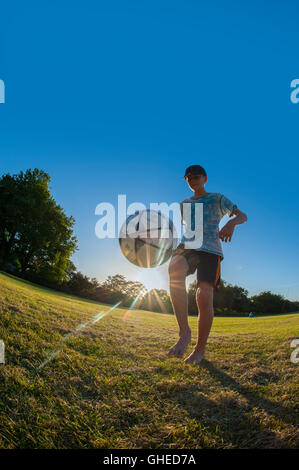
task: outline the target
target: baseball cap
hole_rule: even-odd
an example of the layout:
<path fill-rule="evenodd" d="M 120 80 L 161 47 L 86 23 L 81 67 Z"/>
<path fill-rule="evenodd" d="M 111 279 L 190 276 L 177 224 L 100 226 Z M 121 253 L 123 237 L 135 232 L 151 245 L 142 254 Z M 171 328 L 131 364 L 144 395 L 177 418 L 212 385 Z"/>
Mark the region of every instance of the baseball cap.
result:
<path fill-rule="evenodd" d="M 196 175 L 200 174 L 206 176 L 207 176 L 206 172 L 202 166 L 198 165 L 190 165 L 185 171 L 184 179 L 185 178 L 189 175 Z"/>

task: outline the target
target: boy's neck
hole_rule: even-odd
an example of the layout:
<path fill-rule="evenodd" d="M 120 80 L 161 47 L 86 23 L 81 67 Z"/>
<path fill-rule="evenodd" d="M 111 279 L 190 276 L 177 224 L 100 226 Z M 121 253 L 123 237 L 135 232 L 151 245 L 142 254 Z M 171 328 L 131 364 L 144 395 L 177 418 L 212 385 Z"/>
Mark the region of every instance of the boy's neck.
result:
<path fill-rule="evenodd" d="M 207 194 L 207 193 L 204 188 L 200 188 L 200 189 L 194 191 L 193 198 L 195 198 L 203 196 Z"/>

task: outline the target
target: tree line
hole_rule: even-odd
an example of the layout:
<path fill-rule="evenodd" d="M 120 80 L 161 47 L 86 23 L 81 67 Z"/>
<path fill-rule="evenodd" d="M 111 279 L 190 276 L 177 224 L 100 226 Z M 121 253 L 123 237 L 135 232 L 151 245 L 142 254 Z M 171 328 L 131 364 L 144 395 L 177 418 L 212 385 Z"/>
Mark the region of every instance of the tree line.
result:
<path fill-rule="evenodd" d="M 136 308 L 164 313 L 173 313 L 170 297 L 167 291 L 163 289 L 152 289 L 148 291 L 141 282 L 127 280 L 123 275 L 117 274 L 113 276 L 109 276 L 103 283 L 99 283 L 96 279 L 91 279 L 76 270 L 75 265 L 69 274 L 69 278 L 64 286 L 65 291 L 80 297 L 85 297 L 91 300 L 112 304 L 121 301 L 123 306 L 129 307 L 133 305 Z M 299 311 L 299 302 L 289 300 L 280 295 L 265 291 L 253 296 L 249 297 L 247 290 L 239 286 L 230 284 L 221 279 L 220 287 L 214 294 L 214 310 L 216 315 L 231 315 L 242 314 L 247 315 L 251 312 L 257 314 L 265 314 L 286 313 Z M 190 315 L 197 315 L 198 309 L 196 303 L 196 295 L 197 283 L 195 280 L 189 287 L 187 292 L 188 298 L 188 310 Z"/>
<path fill-rule="evenodd" d="M 71 261 L 71 257 L 77 248 L 77 240 L 73 233 L 75 218 L 67 216 L 61 206 L 57 204 L 50 192 L 50 176 L 38 168 L 14 175 L 6 174 L 0 178 L 0 269 L 39 284 L 85 298 L 110 304 L 121 301 L 123 306 L 146 309 L 153 311 L 169 313 L 173 312 L 171 301 L 167 291 L 162 289 L 153 289 L 148 292 L 142 283 L 128 280 L 120 274 L 110 276 L 102 283 L 81 273 Z M 219 288 L 214 294 L 214 305 L 216 314 L 276 313 L 294 312 L 299 310 L 299 302 L 290 301 L 282 296 L 268 291 L 249 297 L 247 289 L 231 285 L 222 280 Z M 189 314 L 197 314 L 196 296 L 196 281 L 188 287 Z"/>

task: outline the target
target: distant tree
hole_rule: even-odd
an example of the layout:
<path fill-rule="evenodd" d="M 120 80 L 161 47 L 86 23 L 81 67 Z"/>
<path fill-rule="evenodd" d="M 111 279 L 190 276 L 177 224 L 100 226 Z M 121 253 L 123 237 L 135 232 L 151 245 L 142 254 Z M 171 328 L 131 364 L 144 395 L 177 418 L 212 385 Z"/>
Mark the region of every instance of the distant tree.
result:
<path fill-rule="evenodd" d="M 188 306 L 188 310 L 189 314 L 196 315 L 197 315 L 198 311 L 196 300 L 197 282 L 197 280 L 194 280 L 189 286 L 188 291 L 187 289 Z"/>
<path fill-rule="evenodd" d="M 42 170 L 37 169 L 29 170 L 15 175 L 5 174 L 0 179 L 0 269 L 12 271 L 21 276 L 29 278 L 35 281 L 54 285 L 61 284 L 66 277 L 71 255 L 76 250 L 76 239 L 73 235 L 74 218 L 66 216 L 62 208 L 56 203 L 49 190 L 50 176 Z"/>
<path fill-rule="evenodd" d="M 65 283 L 69 282 L 72 278 L 75 273 L 77 272 L 77 268 L 74 263 L 70 260 L 69 264 L 66 269 L 65 276 Z"/>
<path fill-rule="evenodd" d="M 117 274 L 113 276 L 109 276 L 104 282 L 100 283 L 94 278 L 91 279 L 78 271 L 72 262 L 71 262 L 67 270 L 67 277 L 62 289 L 70 293 L 83 297 L 110 304 L 114 304 L 120 301 L 123 307 L 130 307 L 165 313 L 173 313 L 172 305 L 168 291 L 161 289 L 151 289 L 149 292 L 141 282 L 127 280 L 124 275 Z M 265 292 L 248 299 L 248 291 L 241 287 L 237 286 L 233 286 L 221 279 L 219 288 L 214 293 L 214 308 L 216 315 L 220 313 L 228 314 L 245 313 L 252 311 L 258 313 L 273 313 L 294 312 L 299 310 L 299 302 L 292 302 L 269 292 Z M 197 280 L 189 285 L 188 294 L 188 312 L 192 315 L 197 315 L 198 311 L 196 302 Z"/>
<path fill-rule="evenodd" d="M 292 302 L 286 299 L 282 296 L 278 294 L 274 294 L 269 291 L 264 291 L 257 295 L 251 297 L 252 305 L 252 311 L 256 313 L 285 313 L 295 311 L 298 306 L 299 302 Z"/>
<path fill-rule="evenodd" d="M 234 286 L 221 279 L 219 288 L 214 293 L 214 309 L 215 313 L 223 313 L 227 314 L 256 312 L 257 313 L 280 313 L 295 312 L 299 310 L 299 302 L 293 301 L 286 299 L 280 295 L 271 293 L 270 291 L 262 292 L 259 295 L 248 297 L 248 291 L 240 286 Z M 196 299 L 197 281 L 195 281 L 189 286 L 188 293 L 188 311 L 192 314 L 197 314 L 198 310 L 196 303 Z"/>
<path fill-rule="evenodd" d="M 104 294 L 108 302 L 114 303 L 122 300 L 123 305 L 128 306 L 134 301 L 139 294 L 146 292 L 145 286 L 140 282 L 136 281 L 129 281 L 122 275 L 117 274 L 113 276 L 109 276 L 104 282 L 100 284 L 99 294 Z"/>
<path fill-rule="evenodd" d="M 152 289 L 146 293 L 141 300 L 140 308 L 153 311 L 165 313 L 173 313 L 170 297 L 167 291 L 163 289 Z"/>
<path fill-rule="evenodd" d="M 214 298 L 214 304 L 215 308 L 226 308 L 231 311 L 240 313 L 249 312 L 251 307 L 251 302 L 248 296 L 248 291 L 242 287 L 236 285 L 232 285 L 222 280 L 221 280 L 219 288 L 215 291 Z"/>
<path fill-rule="evenodd" d="M 67 271 L 67 278 L 63 286 L 64 290 L 70 293 L 78 296 L 87 298 L 91 299 L 95 299 L 97 290 L 100 286 L 98 282 L 95 278 L 90 278 L 84 275 L 80 271 L 79 272 L 71 261 L 70 267 Z"/>

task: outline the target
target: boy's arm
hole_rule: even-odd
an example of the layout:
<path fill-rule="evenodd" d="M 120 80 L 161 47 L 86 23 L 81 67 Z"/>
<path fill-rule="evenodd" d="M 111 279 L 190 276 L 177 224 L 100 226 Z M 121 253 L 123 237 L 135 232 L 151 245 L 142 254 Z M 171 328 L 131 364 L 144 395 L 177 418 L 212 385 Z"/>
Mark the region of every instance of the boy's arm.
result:
<path fill-rule="evenodd" d="M 232 214 L 232 215 L 236 216 L 235 217 L 227 222 L 222 228 L 219 233 L 219 237 L 223 242 L 231 241 L 235 226 L 238 225 L 242 224 L 248 220 L 246 214 L 238 209 L 239 208 L 235 208 Z"/>
<path fill-rule="evenodd" d="M 242 224 L 248 220 L 246 214 L 238 209 L 239 208 L 235 208 L 233 212 L 233 215 L 237 216 L 235 217 L 229 221 L 235 225 L 237 225 Z"/>

